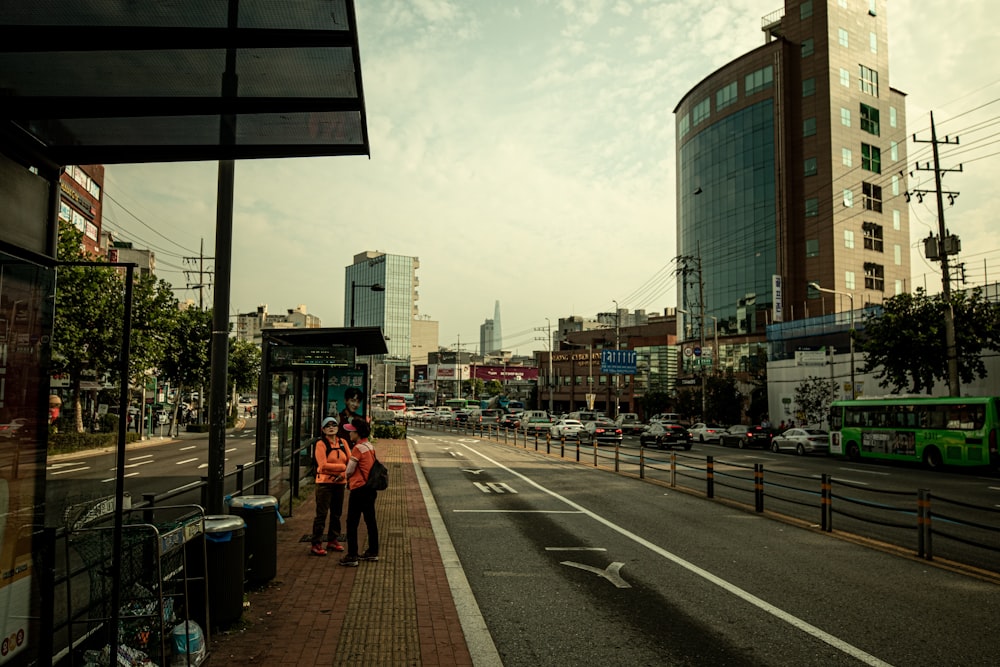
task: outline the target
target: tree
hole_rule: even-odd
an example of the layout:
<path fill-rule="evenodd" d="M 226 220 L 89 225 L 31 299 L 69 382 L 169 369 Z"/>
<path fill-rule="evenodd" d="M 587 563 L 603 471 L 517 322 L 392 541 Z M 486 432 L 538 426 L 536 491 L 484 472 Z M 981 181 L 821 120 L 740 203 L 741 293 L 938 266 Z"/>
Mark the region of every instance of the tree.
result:
<path fill-rule="evenodd" d="M 490 380 L 485 383 L 484 392 L 488 395 L 494 396 L 502 394 L 503 390 L 503 384 L 498 380 Z"/>
<path fill-rule="evenodd" d="M 98 380 L 107 374 L 114 382 L 118 373 L 117 361 L 120 357 L 124 315 L 123 282 L 112 267 L 87 267 L 62 265 L 58 268 L 55 298 L 52 349 L 52 371 L 68 374 L 70 378 L 76 432 L 83 432 L 84 428 L 81 404 L 81 381 L 84 371 L 93 372 Z M 60 262 L 79 262 L 94 261 L 93 257 L 85 255 L 82 249 L 82 233 L 70 224 L 60 222 L 57 256 Z"/>
<path fill-rule="evenodd" d="M 931 393 L 937 382 L 948 382 L 948 362 L 944 331 L 945 310 L 949 307 L 942 294 L 930 297 L 919 287 L 914 293 L 897 295 L 885 301 L 881 309 L 871 309 L 865 314 L 863 331 L 857 336 L 857 347 L 866 356 L 862 372 L 873 374 L 882 388 L 890 388 L 892 393 Z M 954 316 L 959 380 L 965 384 L 987 375 L 981 354 L 983 350 L 1000 351 L 1000 306 L 987 301 L 979 288 L 950 294 Z"/>
<path fill-rule="evenodd" d="M 835 381 L 815 376 L 811 376 L 795 387 L 794 399 L 797 410 L 803 413 L 807 424 L 818 424 L 824 421 L 829 412 L 830 406 L 833 402 L 837 386 Z"/>
<path fill-rule="evenodd" d="M 130 344 L 130 357 L 129 370 L 133 384 L 141 385 L 150 373 L 156 376 L 162 375 L 161 371 L 169 346 L 174 338 L 179 316 L 178 302 L 169 285 L 164 281 L 148 274 L 135 279 L 132 298 L 133 306 L 133 326 Z"/>
<path fill-rule="evenodd" d="M 209 385 L 210 369 L 210 342 L 212 322 L 212 312 L 194 308 L 187 308 L 178 312 L 172 336 L 168 340 L 160 368 L 161 375 L 177 388 L 178 397 L 184 396 L 185 388 L 202 387 Z M 175 403 L 173 424 L 178 424 L 177 416 L 180 400 Z"/>
<path fill-rule="evenodd" d="M 471 397 L 482 396 L 485 384 L 480 378 L 471 378 L 463 381 L 464 393 Z"/>
<path fill-rule="evenodd" d="M 241 393 L 246 393 L 256 389 L 261 369 L 261 350 L 252 343 L 241 339 L 230 337 L 229 342 L 228 377 L 230 394 Z M 234 402 L 233 409 L 237 407 Z"/>
<path fill-rule="evenodd" d="M 725 373 L 717 373 L 706 377 L 706 388 L 707 392 L 706 405 L 707 415 L 704 415 L 706 421 L 713 421 L 726 424 L 733 424 L 741 422 L 742 404 L 742 396 L 737 387 L 735 377 L 732 369 L 726 369 Z"/>
<path fill-rule="evenodd" d="M 638 402 L 641 406 L 644 414 L 646 418 L 659 413 L 669 411 L 669 407 L 673 405 L 674 402 L 669 393 L 662 391 L 652 391 L 639 398 Z"/>

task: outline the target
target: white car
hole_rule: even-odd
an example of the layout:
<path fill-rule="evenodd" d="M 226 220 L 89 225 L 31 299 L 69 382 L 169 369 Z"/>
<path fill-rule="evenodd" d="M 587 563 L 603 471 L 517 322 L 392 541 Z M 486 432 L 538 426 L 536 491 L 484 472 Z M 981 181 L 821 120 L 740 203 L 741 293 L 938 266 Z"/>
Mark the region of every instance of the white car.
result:
<path fill-rule="evenodd" d="M 455 416 L 454 412 L 450 407 L 442 406 L 435 409 L 434 420 L 440 423 L 449 423 L 455 421 Z"/>
<path fill-rule="evenodd" d="M 549 429 L 550 436 L 554 438 L 560 438 L 565 437 L 569 439 L 580 438 L 585 432 L 584 424 L 580 421 L 575 419 L 560 419 L 551 425 Z"/>
<path fill-rule="evenodd" d="M 708 442 L 719 442 L 721 433 L 726 430 L 726 427 L 716 424 L 696 423 L 687 430 L 692 434 L 692 439 L 701 443 Z"/>
<path fill-rule="evenodd" d="M 793 451 L 800 455 L 816 452 L 828 453 L 830 446 L 830 436 L 828 432 L 821 429 L 791 428 L 778 435 L 773 437 L 771 441 L 771 450 L 776 453 L 783 451 Z"/>

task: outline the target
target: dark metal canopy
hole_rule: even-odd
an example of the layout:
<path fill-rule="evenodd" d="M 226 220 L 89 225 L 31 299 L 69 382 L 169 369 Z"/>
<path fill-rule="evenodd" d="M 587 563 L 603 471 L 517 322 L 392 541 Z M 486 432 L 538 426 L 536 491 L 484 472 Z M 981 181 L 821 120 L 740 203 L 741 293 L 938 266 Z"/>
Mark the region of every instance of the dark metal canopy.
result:
<path fill-rule="evenodd" d="M 157 1 L 85 0 L 26 0 L 0 3 L 0 141 L 59 165 L 243 159 L 370 154 L 365 112 L 354 0 L 181 0 Z"/>
<path fill-rule="evenodd" d="M 315 346 L 319 347 L 341 345 L 354 347 L 358 355 L 363 356 L 387 354 L 388 350 L 381 328 L 377 327 L 356 327 L 354 328 L 309 328 L 287 329 L 266 329 L 262 333 L 272 345 L 307 346 Z"/>

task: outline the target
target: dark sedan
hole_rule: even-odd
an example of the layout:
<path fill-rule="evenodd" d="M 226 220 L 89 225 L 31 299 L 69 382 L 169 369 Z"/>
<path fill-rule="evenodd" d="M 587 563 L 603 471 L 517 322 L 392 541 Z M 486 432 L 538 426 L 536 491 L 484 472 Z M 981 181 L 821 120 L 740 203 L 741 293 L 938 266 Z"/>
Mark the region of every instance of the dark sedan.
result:
<path fill-rule="evenodd" d="M 720 434 L 720 444 L 724 446 L 735 446 L 741 449 L 751 447 L 769 448 L 771 441 L 775 434 L 775 429 L 759 425 L 740 424 L 732 426 Z"/>
<path fill-rule="evenodd" d="M 692 446 L 692 435 L 682 424 L 663 422 L 651 422 L 640 435 L 640 445 L 644 447 L 652 445 L 662 449 L 680 446 L 689 451 Z"/>
<path fill-rule="evenodd" d="M 584 430 L 592 443 L 596 441 L 599 444 L 621 444 L 623 439 L 622 428 L 613 421 L 605 418 L 595 420 L 584 423 Z"/>
<path fill-rule="evenodd" d="M 520 425 L 520 421 L 514 414 L 507 414 L 498 419 L 498 424 L 501 428 L 512 429 L 518 429 Z"/>

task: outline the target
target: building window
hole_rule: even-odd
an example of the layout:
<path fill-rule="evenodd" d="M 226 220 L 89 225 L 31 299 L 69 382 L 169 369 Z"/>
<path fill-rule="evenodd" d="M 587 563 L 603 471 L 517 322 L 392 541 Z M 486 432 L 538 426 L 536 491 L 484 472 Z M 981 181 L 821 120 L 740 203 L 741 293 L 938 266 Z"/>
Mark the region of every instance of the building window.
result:
<path fill-rule="evenodd" d="M 848 148 L 842 148 L 842 162 L 844 166 L 851 167 L 853 166 L 853 162 L 852 151 Z"/>
<path fill-rule="evenodd" d="M 897 125 L 897 112 L 895 107 L 890 106 L 889 110 L 890 120 L 890 126 L 896 129 Z"/>
<path fill-rule="evenodd" d="M 861 144 L 862 162 L 862 169 L 875 173 L 881 173 L 881 156 L 879 147 L 863 143 Z"/>
<path fill-rule="evenodd" d="M 688 114 L 685 114 L 680 120 L 678 129 L 679 135 L 682 139 L 689 131 L 690 127 L 690 118 Z"/>
<path fill-rule="evenodd" d="M 814 38 L 806 38 L 801 44 L 801 55 L 803 58 L 814 54 Z"/>
<path fill-rule="evenodd" d="M 802 96 L 807 97 L 811 96 L 815 94 L 816 87 L 815 82 L 815 78 L 809 78 L 803 80 L 802 85 Z"/>
<path fill-rule="evenodd" d="M 845 248 L 854 249 L 855 246 L 854 231 L 845 229 L 844 232 L 844 242 Z"/>
<path fill-rule="evenodd" d="M 841 108 L 841 124 L 847 127 L 851 127 L 851 115 L 850 110 L 845 108 Z"/>
<path fill-rule="evenodd" d="M 890 141 L 890 152 L 891 160 L 894 162 L 898 161 L 899 157 L 898 156 L 898 143 L 894 141 Z"/>
<path fill-rule="evenodd" d="M 884 268 L 882 265 L 873 263 L 865 263 L 864 267 L 865 273 L 865 289 L 884 291 Z"/>
<path fill-rule="evenodd" d="M 891 190 L 893 196 L 898 196 L 900 193 L 899 181 L 899 177 L 897 174 L 893 174 L 892 177 Z"/>
<path fill-rule="evenodd" d="M 773 66 L 770 65 L 745 76 L 745 95 L 749 96 L 771 86 L 773 82 Z"/>
<path fill-rule="evenodd" d="M 900 211 L 895 209 L 892 211 L 893 219 L 893 229 L 898 232 L 901 228 L 901 220 Z"/>
<path fill-rule="evenodd" d="M 838 5 L 843 8 L 847 8 L 848 4 L 847 5 L 847 0 L 838 0 Z"/>
<path fill-rule="evenodd" d="M 902 262 L 901 263 L 902 257 L 902 247 L 898 244 L 894 244 L 893 248 L 894 256 L 894 263 L 896 266 L 900 266 Z"/>
<path fill-rule="evenodd" d="M 872 250 L 876 252 L 883 252 L 883 226 L 873 222 L 863 222 L 864 248 L 867 250 Z"/>
<path fill-rule="evenodd" d="M 860 105 L 860 126 L 862 130 L 876 136 L 880 136 L 879 117 L 879 109 L 862 103 Z"/>
<path fill-rule="evenodd" d="M 864 209 L 882 213 L 882 187 L 866 182 L 862 182 L 862 187 L 864 199 Z"/>
<path fill-rule="evenodd" d="M 840 82 L 842 86 L 849 88 L 851 84 L 850 79 L 850 72 L 846 69 L 840 67 Z"/>
<path fill-rule="evenodd" d="M 807 198 L 805 201 L 805 217 L 813 217 L 818 216 L 818 198 Z"/>
<path fill-rule="evenodd" d="M 878 97 L 879 93 L 878 88 L 878 72 L 863 65 L 859 65 L 859 87 L 862 92 Z"/>
<path fill-rule="evenodd" d="M 804 162 L 804 176 L 813 176 L 817 174 L 817 160 L 814 156 L 810 158 L 806 158 Z"/>
<path fill-rule="evenodd" d="M 839 27 L 838 32 L 838 39 L 840 46 L 849 47 L 849 34 L 847 30 Z"/>
<path fill-rule="evenodd" d="M 815 257 L 819 256 L 819 243 L 818 239 L 807 239 L 806 242 L 806 257 Z"/>
<path fill-rule="evenodd" d="M 877 16 L 876 6 L 877 0 L 869 0 L 869 8 L 868 13 L 872 16 Z"/>
<path fill-rule="evenodd" d="M 816 134 L 816 118 L 806 118 L 803 123 L 803 136 L 805 137 L 812 136 Z"/>
<path fill-rule="evenodd" d="M 855 275 L 853 271 L 845 271 L 845 288 L 849 290 L 854 290 L 856 285 L 855 280 Z"/>
<path fill-rule="evenodd" d="M 903 281 L 898 279 L 894 281 L 895 289 L 895 295 L 899 295 L 903 293 Z"/>
<path fill-rule="evenodd" d="M 692 110 L 692 124 L 695 126 L 707 119 L 710 115 L 710 98 L 706 97 L 703 101 L 694 106 Z"/>
<path fill-rule="evenodd" d="M 843 189 L 843 201 L 845 207 L 853 207 L 853 191 L 849 189 Z"/>
<path fill-rule="evenodd" d="M 800 6 L 800 19 L 804 19 L 812 16 L 813 12 L 812 0 L 804 0 Z"/>
<path fill-rule="evenodd" d="M 737 82 L 734 81 L 717 91 L 716 96 L 716 110 L 718 111 L 736 102 L 738 97 Z"/>
<path fill-rule="evenodd" d="M 877 34 L 874 32 L 870 32 L 870 51 L 877 54 L 878 50 L 878 43 Z"/>

